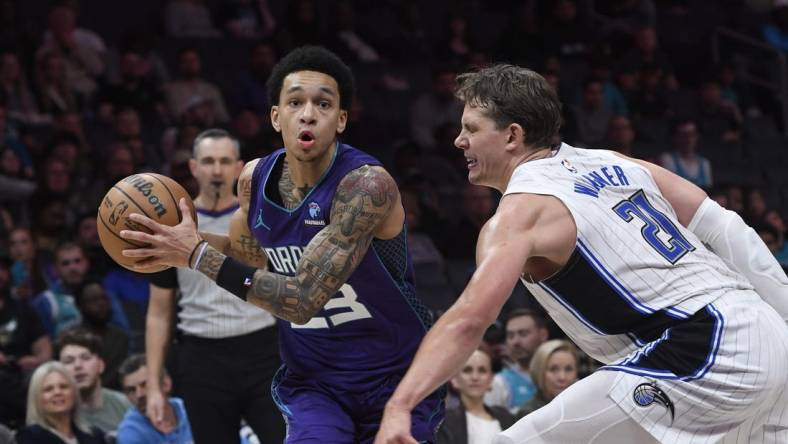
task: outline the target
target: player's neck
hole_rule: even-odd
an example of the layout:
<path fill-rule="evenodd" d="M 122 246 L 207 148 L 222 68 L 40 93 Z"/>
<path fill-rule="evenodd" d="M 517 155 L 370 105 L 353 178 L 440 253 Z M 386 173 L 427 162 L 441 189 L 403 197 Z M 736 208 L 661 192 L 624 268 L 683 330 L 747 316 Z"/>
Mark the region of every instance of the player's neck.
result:
<path fill-rule="evenodd" d="M 194 201 L 194 205 L 198 209 L 215 212 L 220 212 L 236 205 L 238 202 L 237 198 L 232 194 L 216 197 L 208 194 L 200 193 Z"/>
<path fill-rule="evenodd" d="M 303 161 L 299 160 L 288 152 L 285 155 L 285 163 L 284 167 L 288 170 L 289 177 L 293 184 L 299 188 L 307 186 L 311 187 L 315 185 L 325 172 L 330 166 L 338 144 L 335 140 L 330 147 L 318 158 L 307 161 Z"/>
<path fill-rule="evenodd" d="M 496 179 L 500 178 L 499 182 L 484 185 L 497 189 L 499 192 L 504 193 L 513 174 L 515 169 L 524 163 L 551 157 L 556 154 L 556 150 L 549 148 L 541 148 L 537 149 L 529 149 L 518 155 L 512 156 L 505 165 L 502 170 L 502 174 L 496 175 Z"/>

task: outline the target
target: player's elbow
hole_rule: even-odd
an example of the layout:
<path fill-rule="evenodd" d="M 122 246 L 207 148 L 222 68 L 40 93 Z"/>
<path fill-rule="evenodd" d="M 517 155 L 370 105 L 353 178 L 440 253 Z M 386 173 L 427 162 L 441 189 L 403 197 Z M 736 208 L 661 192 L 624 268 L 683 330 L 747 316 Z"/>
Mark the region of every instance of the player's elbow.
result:
<path fill-rule="evenodd" d="M 460 341 L 467 341 L 473 343 L 477 342 L 483 335 L 489 324 L 485 320 L 478 317 L 460 317 L 453 321 L 448 326 L 448 330 L 450 331 L 450 335 Z"/>

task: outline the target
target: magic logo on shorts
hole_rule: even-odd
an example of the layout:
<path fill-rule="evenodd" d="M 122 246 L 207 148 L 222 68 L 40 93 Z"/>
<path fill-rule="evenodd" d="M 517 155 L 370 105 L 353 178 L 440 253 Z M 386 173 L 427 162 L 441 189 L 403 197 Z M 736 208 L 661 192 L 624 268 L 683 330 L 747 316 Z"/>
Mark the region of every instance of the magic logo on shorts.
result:
<path fill-rule="evenodd" d="M 665 392 L 657 386 L 656 382 L 652 382 L 642 383 L 635 388 L 633 392 L 633 399 L 636 405 L 646 408 L 655 403 L 663 406 L 666 410 L 670 412 L 671 420 L 672 425 L 674 418 L 674 405 Z"/>
<path fill-rule="evenodd" d="M 308 204 L 308 212 L 309 218 L 304 220 L 304 224 L 307 225 L 325 226 L 326 222 L 321 217 L 321 208 L 317 203 L 313 201 Z"/>

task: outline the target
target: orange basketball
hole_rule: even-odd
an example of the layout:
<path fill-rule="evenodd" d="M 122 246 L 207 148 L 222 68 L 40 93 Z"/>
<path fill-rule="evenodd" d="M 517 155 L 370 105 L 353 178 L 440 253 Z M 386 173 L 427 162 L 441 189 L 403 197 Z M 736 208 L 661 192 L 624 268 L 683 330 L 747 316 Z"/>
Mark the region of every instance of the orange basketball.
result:
<path fill-rule="evenodd" d="M 146 247 L 147 244 L 122 238 L 119 234 L 123 229 L 151 232 L 147 228 L 127 219 L 132 212 L 142 214 L 159 223 L 171 226 L 177 225 L 181 220 L 181 214 L 178 204 L 180 198 L 185 197 L 191 209 L 192 218 L 196 221 L 196 215 L 192 200 L 184 188 L 172 179 L 162 175 L 151 173 L 141 173 L 129 176 L 121 180 L 106 193 L 98 209 L 97 222 L 98 233 L 102 246 L 111 258 L 120 265 L 134 271 L 133 264 L 144 259 L 122 256 L 122 250 Z M 154 273 L 170 267 L 158 266 L 145 269 L 142 273 Z"/>

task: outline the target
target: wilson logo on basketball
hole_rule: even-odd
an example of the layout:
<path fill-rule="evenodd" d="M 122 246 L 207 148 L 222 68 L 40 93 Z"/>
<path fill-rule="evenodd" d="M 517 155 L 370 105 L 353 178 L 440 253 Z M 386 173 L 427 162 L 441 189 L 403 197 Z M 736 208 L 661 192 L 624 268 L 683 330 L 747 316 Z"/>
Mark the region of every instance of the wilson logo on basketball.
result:
<path fill-rule="evenodd" d="M 158 217 L 161 217 L 167 213 L 167 210 L 156 195 L 152 193 L 153 183 L 152 183 L 137 175 L 133 175 L 123 179 L 123 182 L 129 183 L 143 195 L 153 207 L 156 212 Z"/>

